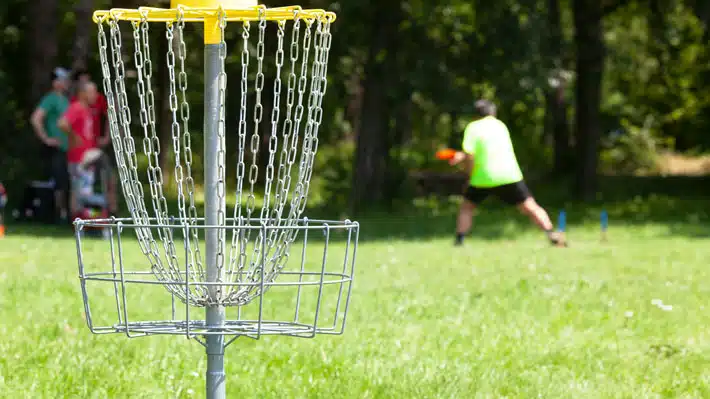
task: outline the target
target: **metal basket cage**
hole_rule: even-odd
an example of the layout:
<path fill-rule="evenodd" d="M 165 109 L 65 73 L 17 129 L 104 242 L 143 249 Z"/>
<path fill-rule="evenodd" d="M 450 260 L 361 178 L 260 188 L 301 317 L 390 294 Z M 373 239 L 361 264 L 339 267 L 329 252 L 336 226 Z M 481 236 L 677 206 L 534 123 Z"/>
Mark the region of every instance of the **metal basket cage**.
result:
<path fill-rule="evenodd" d="M 205 274 L 195 273 L 187 259 L 189 250 L 184 241 L 176 240 L 176 244 L 183 244 L 185 250 L 180 263 L 182 267 L 181 275 L 172 280 L 162 280 L 146 267 L 145 257 L 137 250 L 138 244 L 134 232 L 138 229 L 171 229 L 176 237 L 191 233 L 185 229 L 216 229 L 221 227 L 205 225 L 203 219 L 192 225 L 183 220 L 173 219 L 169 225 L 154 224 L 138 225 L 130 219 L 113 219 L 75 221 L 76 241 L 80 280 L 88 327 L 95 334 L 123 333 L 130 337 L 139 337 L 151 335 L 182 335 L 203 342 L 201 338 L 208 335 L 243 336 L 257 339 L 263 335 L 285 335 L 307 338 L 320 334 L 340 335 L 344 330 L 348 309 L 358 241 L 359 226 L 357 222 L 300 219 L 296 225 L 288 228 L 295 232 L 296 239 L 291 246 L 291 255 L 278 279 L 270 281 L 264 278 L 264 267 L 255 279 L 234 278 L 220 283 L 208 282 Z M 217 286 L 225 289 L 256 288 L 259 293 L 249 303 L 226 307 L 226 318 L 223 325 L 207 325 L 204 314 L 205 303 L 194 297 L 195 287 Z M 249 226 L 240 228 L 259 230 L 266 234 L 277 228 L 262 221 L 255 221 Z M 83 233 L 98 229 L 104 229 L 106 240 L 91 240 Z M 155 320 L 157 315 L 165 315 L 164 320 Z M 264 251 L 262 262 L 267 263 Z M 182 295 L 176 295 L 176 290 L 181 290 Z M 231 225 L 221 229 L 232 230 Z M 166 296 L 165 289 L 172 293 Z M 267 290 L 269 295 L 260 295 Z"/>

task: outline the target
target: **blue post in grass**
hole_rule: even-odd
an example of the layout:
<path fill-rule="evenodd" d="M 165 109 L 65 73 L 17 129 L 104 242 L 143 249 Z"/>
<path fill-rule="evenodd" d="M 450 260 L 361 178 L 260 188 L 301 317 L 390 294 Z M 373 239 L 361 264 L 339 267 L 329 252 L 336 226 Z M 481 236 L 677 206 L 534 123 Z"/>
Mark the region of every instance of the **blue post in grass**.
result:
<path fill-rule="evenodd" d="M 606 210 L 602 210 L 601 213 L 600 217 L 601 233 L 601 238 L 602 242 L 607 240 L 608 220 L 608 214 Z"/>
<path fill-rule="evenodd" d="M 566 229 L 566 213 L 563 209 L 559 214 L 558 221 L 558 232 L 563 233 L 563 235 Z"/>
<path fill-rule="evenodd" d="M 558 219 L 558 225 L 557 229 L 559 233 L 560 237 L 560 244 L 562 247 L 562 245 L 566 246 L 566 238 L 565 234 L 566 226 L 566 213 L 563 209 L 559 214 Z"/>

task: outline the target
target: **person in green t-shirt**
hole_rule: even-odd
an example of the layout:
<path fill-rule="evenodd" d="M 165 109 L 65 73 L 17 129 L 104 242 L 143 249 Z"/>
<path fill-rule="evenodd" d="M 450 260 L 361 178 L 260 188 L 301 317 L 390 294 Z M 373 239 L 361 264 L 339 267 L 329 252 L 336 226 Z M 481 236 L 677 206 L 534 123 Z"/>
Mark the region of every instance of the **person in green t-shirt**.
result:
<path fill-rule="evenodd" d="M 474 209 L 489 196 L 494 196 L 506 203 L 514 206 L 527 215 L 545 232 L 550 242 L 555 245 L 561 243 L 561 236 L 553 230 L 553 225 L 547 213 L 535 200 L 526 184 L 515 154 L 508 127 L 496 117 L 496 105 L 487 100 L 479 100 L 475 103 L 476 119 L 465 128 L 462 150 L 457 152 L 450 161 L 451 166 L 464 163 L 470 174 L 469 184 L 464 194 L 464 200 L 459 211 L 455 245 L 461 245 L 465 235 L 471 228 Z"/>
<path fill-rule="evenodd" d="M 69 101 L 66 95 L 70 81 L 70 74 L 66 69 L 57 67 L 52 72 L 52 90 L 42 97 L 30 120 L 35 133 L 49 151 L 49 173 L 55 184 L 55 205 L 61 222 L 68 221 L 67 196 L 69 183 L 67 157 L 68 135 L 58 127 L 58 121 L 68 107 Z"/>

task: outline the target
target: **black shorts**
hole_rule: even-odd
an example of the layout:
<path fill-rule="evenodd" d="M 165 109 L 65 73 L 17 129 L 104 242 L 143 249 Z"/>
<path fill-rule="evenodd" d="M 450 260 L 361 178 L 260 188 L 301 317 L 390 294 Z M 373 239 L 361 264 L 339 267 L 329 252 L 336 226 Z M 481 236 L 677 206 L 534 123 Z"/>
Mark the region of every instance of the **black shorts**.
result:
<path fill-rule="evenodd" d="M 530 191 L 525 182 L 521 180 L 519 182 L 493 187 L 477 187 L 469 186 L 464 193 L 464 198 L 475 205 L 478 205 L 490 196 L 493 196 L 509 205 L 519 205 L 532 196 Z"/>
<path fill-rule="evenodd" d="M 49 162 L 49 172 L 50 178 L 54 180 L 55 184 L 56 190 L 61 191 L 67 191 L 69 187 L 69 178 L 67 156 L 66 152 L 56 149 L 50 149 Z"/>

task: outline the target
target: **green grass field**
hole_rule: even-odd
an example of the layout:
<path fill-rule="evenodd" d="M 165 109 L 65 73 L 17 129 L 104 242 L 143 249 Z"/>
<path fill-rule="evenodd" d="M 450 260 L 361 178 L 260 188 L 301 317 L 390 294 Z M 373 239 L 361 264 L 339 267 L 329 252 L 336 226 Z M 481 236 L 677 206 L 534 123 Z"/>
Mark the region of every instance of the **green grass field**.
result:
<path fill-rule="evenodd" d="M 343 336 L 324 336 L 311 340 L 277 337 L 238 340 L 227 349 L 228 397 L 288 398 L 710 398 L 710 353 L 709 270 L 710 235 L 698 225 L 708 222 L 705 213 L 671 223 L 626 219 L 612 209 L 610 243 L 600 244 L 596 225 L 570 216 L 572 247 L 565 249 L 552 248 L 519 217 L 497 211 L 484 215 L 464 249 L 451 247 L 451 215 L 364 221 L 348 325 Z M 74 241 L 69 232 L 13 228 L 0 246 L 0 398 L 204 398 L 205 355 L 202 346 L 183 337 L 152 337 L 129 340 L 123 335 L 92 336 L 84 323 Z M 143 296 L 139 314 L 165 305 L 165 296 L 158 293 Z M 96 297 L 98 307 L 111 308 L 112 296 Z M 99 254 L 104 243 L 88 242 L 86 252 Z M 132 251 L 125 261 L 144 264 L 142 254 Z"/>

